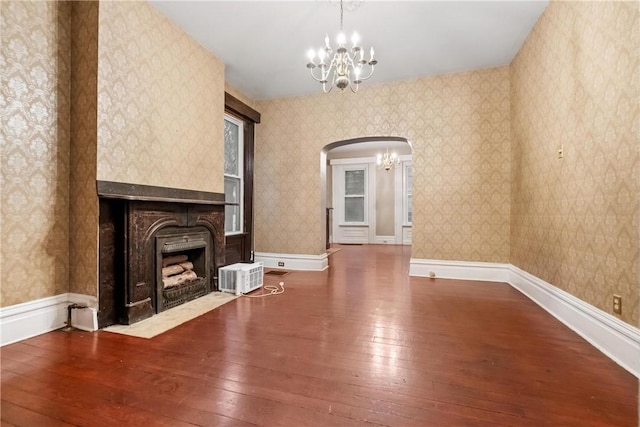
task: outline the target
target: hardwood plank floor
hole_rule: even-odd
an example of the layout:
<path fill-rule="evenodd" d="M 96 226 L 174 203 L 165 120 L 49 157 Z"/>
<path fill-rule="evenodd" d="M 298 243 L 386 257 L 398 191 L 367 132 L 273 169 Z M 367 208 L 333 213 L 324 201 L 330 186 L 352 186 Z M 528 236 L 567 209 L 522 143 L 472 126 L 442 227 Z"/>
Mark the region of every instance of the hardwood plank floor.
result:
<path fill-rule="evenodd" d="M 240 298 L 150 340 L 103 332 L 54 332 L 1 348 L 1 426 L 361 426 L 638 426 L 638 380 L 507 284 L 408 277 L 409 246 L 346 246 L 331 255 L 331 268 L 323 272 L 291 272 L 283 277 L 265 275 L 266 285 L 285 281 L 285 294 L 259 299 Z"/>

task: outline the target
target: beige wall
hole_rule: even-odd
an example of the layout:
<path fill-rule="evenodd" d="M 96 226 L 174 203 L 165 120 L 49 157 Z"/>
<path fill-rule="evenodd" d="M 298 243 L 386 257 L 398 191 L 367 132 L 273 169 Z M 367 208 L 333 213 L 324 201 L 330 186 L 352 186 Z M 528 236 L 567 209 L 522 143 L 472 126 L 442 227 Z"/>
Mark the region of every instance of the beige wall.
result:
<path fill-rule="evenodd" d="M 99 7 L 97 2 L 82 1 L 72 3 L 71 26 L 71 61 L 72 65 L 71 76 L 71 163 L 69 187 L 70 225 L 69 251 L 70 255 L 69 276 L 69 292 L 90 295 L 97 295 L 98 247 L 98 201 L 96 191 L 97 112 L 98 29 L 98 19 Z"/>
<path fill-rule="evenodd" d="M 146 2 L 89 2 L 1 2 L 2 97 L 7 113 L 2 115 L 2 130 L 0 187 L 0 306 L 7 306 L 68 292 L 97 295 L 98 206 L 95 185 L 97 179 L 218 192 L 223 192 L 222 131 L 224 104 L 224 65 Z"/>
<path fill-rule="evenodd" d="M 97 179 L 103 180 L 216 192 L 223 192 L 223 132 L 224 96 L 224 64 L 192 39 L 147 2 L 127 2 L 105 1 L 100 3 L 99 25 L 98 124 Z"/>
<path fill-rule="evenodd" d="M 413 258 L 424 258 L 475 261 L 507 262 L 509 258 L 510 171 L 509 72 L 507 67 L 364 87 L 357 93 L 333 93 L 258 102 L 263 121 L 257 128 L 255 177 L 256 251 L 301 254 L 320 254 L 325 252 L 321 207 L 320 152 L 330 142 L 366 136 L 395 136 L 408 138 L 413 144 L 414 184 Z"/>
<path fill-rule="evenodd" d="M 3 112 L 1 117 L 0 226 L 0 306 L 7 306 L 54 295 L 68 291 L 69 187 L 69 72 L 69 6 L 63 3 L 49 2 L 4 2 L 0 3 L 1 101 Z"/>
<path fill-rule="evenodd" d="M 623 297 L 623 320 L 637 326 L 639 319 L 639 194 L 640 190 L 638 106 L 640 77 L 638 64 L 639 18 L 637 2 L 551 2 L 511 65 L 513 154 L 512 163 L 511 263 L 607 312 L 612 313 L 612 297 L 615 292 Z M 564 159 L 557 159 L 557 148 L 564 145 Z"/>

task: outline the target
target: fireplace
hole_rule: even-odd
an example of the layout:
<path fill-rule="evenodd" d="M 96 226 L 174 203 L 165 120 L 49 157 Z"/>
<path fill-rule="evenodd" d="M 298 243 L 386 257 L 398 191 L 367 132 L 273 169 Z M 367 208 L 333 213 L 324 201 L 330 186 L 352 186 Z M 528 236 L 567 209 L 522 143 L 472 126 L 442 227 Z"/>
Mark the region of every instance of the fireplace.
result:
<path fill-rule="evenodd" d="M 100 328 L 116 323 L 131 324 L 217 290 L 217 269 L 224 265 L 224 194 L 210 193 L 98 181 L 98 193 L 100 197 L 99 274 L 99 305 L 98 322 Z"/>
<path fill-rule="evenodd" d="M 156 235 L 155 256 L 156 284 L 155 301 L 156 311 L 160 312 L 207 294 L 211 289 L 210 264 L 211 256 L 210 252 L 211 238 L 209 231 L 198 227 L 191 228 L 171 227 L 164 230 Z"/>

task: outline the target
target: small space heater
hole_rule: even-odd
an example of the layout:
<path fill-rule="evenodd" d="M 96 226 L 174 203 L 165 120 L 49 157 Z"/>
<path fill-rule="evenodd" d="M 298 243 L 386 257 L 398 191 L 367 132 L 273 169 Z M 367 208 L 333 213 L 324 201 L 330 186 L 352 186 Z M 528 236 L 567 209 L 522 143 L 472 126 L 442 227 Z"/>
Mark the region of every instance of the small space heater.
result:
<path fill-rule="evenodd" d="M 231 293 L 238 295 L 250 292 L 263 286 L 263 262 L 255 263 L 238 263 L 219 268 L 219 285 L 220 291 Z"/>

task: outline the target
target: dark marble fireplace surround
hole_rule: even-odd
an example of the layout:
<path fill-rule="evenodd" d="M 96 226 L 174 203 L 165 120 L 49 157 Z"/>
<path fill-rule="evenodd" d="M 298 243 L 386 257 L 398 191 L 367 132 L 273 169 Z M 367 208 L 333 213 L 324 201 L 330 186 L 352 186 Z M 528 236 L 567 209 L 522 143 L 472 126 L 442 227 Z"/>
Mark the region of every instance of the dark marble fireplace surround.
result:
<path fill-rule="evenodd" d="M 131 324 L 152 316 L 174 304 L 163 302 L 162 288 L 158 265 L 160 258 L 158 243 L 168 241 L 176 245 L 175 238 L 182 239 L 188 245 L 190 241 L 203 241 L 202 250 L 207 259 L 198 262 L 200 271 L 207 270 L 204 283 L 198 286 L 199 295 L 217 290 L 217 269 L 224 265 L 224 194 L 103 181 L 97 181 L 100 210 L 99 223 L 99 304 L 98 322 L 100 328 L 113 324 Z"/>

